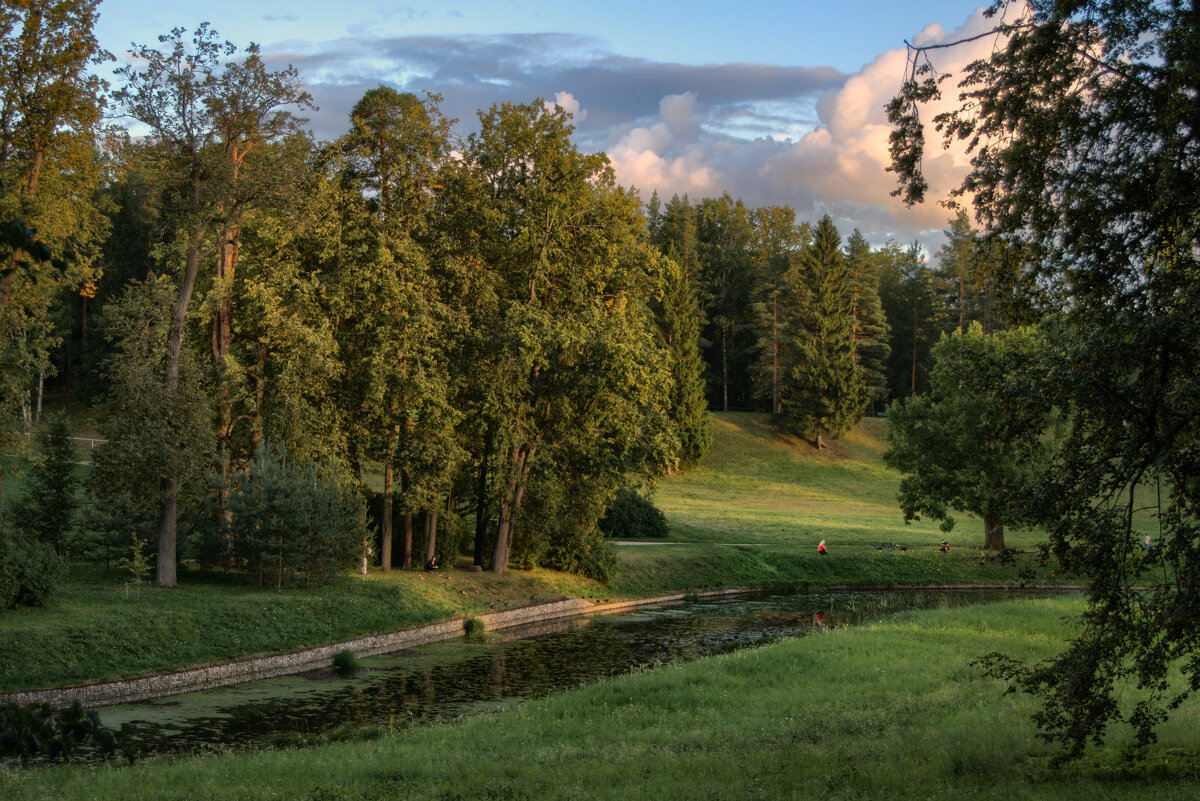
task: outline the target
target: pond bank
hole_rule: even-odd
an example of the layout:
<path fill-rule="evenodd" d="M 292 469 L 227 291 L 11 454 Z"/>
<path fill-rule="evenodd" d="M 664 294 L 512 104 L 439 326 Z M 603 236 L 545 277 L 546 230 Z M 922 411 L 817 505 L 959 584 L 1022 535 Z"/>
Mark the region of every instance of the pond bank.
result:
<path fill-rule="evenodd" d="M 336 654 L 348 648 L 358 657 L 366 657 L 464 636 L 465 616 L 390 632 L 346 639 L 307 649 L 196 666 L 180 670 L 158 672 L 115 680 L 44 689 L 0 693 L 0 704 L 46 703 L 56 707 L 66 707 L 77 701 L 87 708 L 141 701 L 261 679 L 294 674 L 331 665 Z M 755 588 L 729 588 L 717 590 L 677 593 L 644 599 L 596 602 L 578 598 L 565 598 L 551 602 L 477 615 L 488 631 L 498 631 L 531 623 L 598 614 L 611 614 L 646 606 L 682 602 L 685 598 L 710 599 L 757 593 Z"/>
<path fill-rule="evenodd" d="M 331 665 L 336 654 L 348 649 L 361 658 L 461 637 L 468 615 L 387 632 L 345 639 L 310 648 L 268 655 L 204 664 L 183 669 L 150 673 L 120 679 L 49 688 L 0 693 L 0 704 L 46 703 L 56 707 L 66 707 L 78 701 L 86 708 L 141 701 L 268 678 L 290 675 Z M 648 598 L 598 602 L 572 597 L 474 616 L 483 622 L 487 631 L 499 631 L 532 623 L 601 614 L 612 614 L 648 606 L 678 603 L 686 599 L 702 600 L 733 597 L 762 592 L 766 589 L 744 587 L 674 593 Z M 1027 586 L 993 583 L 961 583 L 944 585 L 836 585 L 820 588 L 826 592 L 880 591 L 1078 592 L 1085 588 L 1079 585 L 1045 585 Z"/>

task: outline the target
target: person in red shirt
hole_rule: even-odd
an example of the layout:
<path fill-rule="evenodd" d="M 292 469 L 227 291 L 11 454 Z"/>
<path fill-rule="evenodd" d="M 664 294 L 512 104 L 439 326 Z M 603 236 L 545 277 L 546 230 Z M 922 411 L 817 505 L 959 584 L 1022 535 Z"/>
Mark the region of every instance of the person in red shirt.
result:
<path fill-rule="evenodd" d="M 826 545 L 824 540 L 821 540 L 818 546 L 817 551 L 819 555 L 827 555 L 827 550 Z"/>

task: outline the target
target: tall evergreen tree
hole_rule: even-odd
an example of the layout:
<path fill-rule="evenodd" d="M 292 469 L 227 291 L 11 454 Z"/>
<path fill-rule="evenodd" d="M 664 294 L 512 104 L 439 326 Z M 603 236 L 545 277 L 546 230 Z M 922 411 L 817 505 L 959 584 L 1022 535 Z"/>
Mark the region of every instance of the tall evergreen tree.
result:
<path fill-rule="evenodd" d="M 888 391 L 886 369 L 887 358 L 890 352 L 889 327 L 880 299 L 878 269 L 881 262 L 857 228 L 849 238 L 845 247 L 845 260 L 850 279 L 851 307 L 855 364 L 868 388 L 870 403 L 875 404 L 886 400 Z"/>
<path fill-rule="evenodd" d="M 795 361 L 787 371 L 782 390 L 781 417 L 785 427 L 797 434 L 812 438 L 818 447 L 823 447 L 823 435 L 840 436 L 860 418 L 867 404 L 868 390 L 854 363 L 853 318 L 851 312 L 850 278 L 842 255 L 840 236 L 827 214 L 815 227 L 813 239 L 789 274 L 789 280 L 798 301 L 789 324 L 789 338 Z"/>
<path fill-rule="evenodd" d="M 655 308 L 655 317 L 662 346 L 666 352 L 671 378 L 665 407 L 679 442 L 678 458 L 681 465 L 695 465 L 711 448 L 712 439 L 705 396 L 704 371 L 699 351 L 699 309 L 692 286 L 675 260 L 669 256 L 659 260 L 661 283 Z"/>
<path fill-rule="evenodd" d="M 789 206 L 757 208 L 751 214 L 754 236 L 753 249 L 754 289 L 752 299 L 752 317 L 756 341 L 754 349 L 756 356 L 753 366 L 754 396 L 768 401 L 770 411 L 776 415 L 780 412 L 780 376 L 786 365 L 785 350 L 786 323 L 793 310 L 795 297 L 786 280 L 787 273 L 807 242 L 810 233 L 808 224 L 797 226 L 794 212 Z"/>
<path fill-rule="evenodd" d="M 747 355 L 754 343 L 750 319 L 751 260 L 750 253 L 753 234 L 748 211 L 742 202 L 725 194 L 720 198 L 707 198 L 700 205 L 697 217 L 697 247 L 700 296 L 707 321 L 704 337 L 707 342 L 705 351 L 711 407 L 722 410 L 748 408 L 752 393 Z"/>

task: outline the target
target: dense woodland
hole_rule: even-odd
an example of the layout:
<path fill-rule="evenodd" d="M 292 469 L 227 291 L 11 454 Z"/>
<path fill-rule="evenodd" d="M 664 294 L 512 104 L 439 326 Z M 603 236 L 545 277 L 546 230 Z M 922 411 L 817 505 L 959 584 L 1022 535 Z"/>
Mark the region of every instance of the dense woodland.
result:
<path fill-rule="evenodd" d="M 380 86 L 361 97 L 337 141 L 315 141 L 302 117 L 312 103 L 296 70 L 269 70 L 255 46 L 240 51 L 209 28 L 170 31 L 103 82 L 106 61 L 92 34 L 97 3 L 73 0 L 6 7 L 0 26 L 0 171 L 5 237 L 0 313 L 6 450 L 42 424 L 47 393 L 90 407 L 101 437 L 84 504 L 60 496 L 61 525 L 81 533 L 43 544 L 111 562 L 138 548 L 157 555 L 157 584 L 172 586 L 179 557 L 247 569 L 262 582 L 310 582 L 332 572 L 314 553 L 348 566 L 365 550 L 385 569 L 470 553 L 481 567 L 546 565 L 605 578 L 614 561 L 596 526 L 616 494 L 697 462 L 709 446 L 706 409 L 767 411 L 818 446 L 888 400 L 926 387 L 931 346 L 943 332 L 977 319 L 994 328 L 1004 317 L 990 289 L 992 268 L 964 215 L 951 222 L 948 243 L 929 267 L 918 244 L 873 247 L 856 231 L 844 238 L 829 218 L 801 223 L 789 207 L 748 208 L 733 197 L 647 199 L 617 184 L 605 156 L 576 150 L 569 114 L 542 101 L 484 109 L 465 138 L 432 95 L 421 97 Z M 29 497 L 10 510 L 6 531 L 31 531 Z M 370 499 L 379 539 L 364 539 L 359 500 Z M 299 497 L 327 499 L 303 510 Z"/>

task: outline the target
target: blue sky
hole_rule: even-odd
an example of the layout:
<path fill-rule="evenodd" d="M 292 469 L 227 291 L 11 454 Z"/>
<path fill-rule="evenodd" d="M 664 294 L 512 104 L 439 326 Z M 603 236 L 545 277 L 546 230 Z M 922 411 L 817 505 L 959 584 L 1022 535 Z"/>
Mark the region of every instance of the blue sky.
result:
<path fill-rule="evenodd" d="M 464 133 L 472 128 L 476 109 L 501 101 L 554 100 L 575 114 L 579 147 L 607 152 L 622 183 L 666 195 L 688 192 L 693 198 L 727 192 L 754 205 L 788 203 L 806 220 L 830 213 L 845 233 L 859 227 L 874 244 L 918 238 L 935 245 L 949 213 L 935 206 L 909 211 L 888 196 L 892 178 L 883 171 L 887 136 L 881 108 L 902 78 L 904 40 L 937 41 L 985 29 L 974 1 L 944 0 L 911 3 L 880 0 L 729 2 L 553 2 L 460 0 L 405 6 L 362 0 L 317 3 L 306 0 L 209 0 L 201 4 L 171 0 L 102 0 L 97 33 L 103 46 L 121 59 L 131 42 L 150 43 L 175 25 L 191 30 L 204 20 L 236 45 L 259 42 L 270 64 L 297 66 L 321 109 L 309 115 L 317 136 L 332 138 L 345 131 L 347 111 L 364 91 L 384 82 L 401 90 L 442 92 L 444 110 Z M 963 169 L 962 154 L 947 153 L 929 160 L 935 190 L 948 186 Z M 947 55 L 943 65 L 954 69 L 992 45 Z"/>

